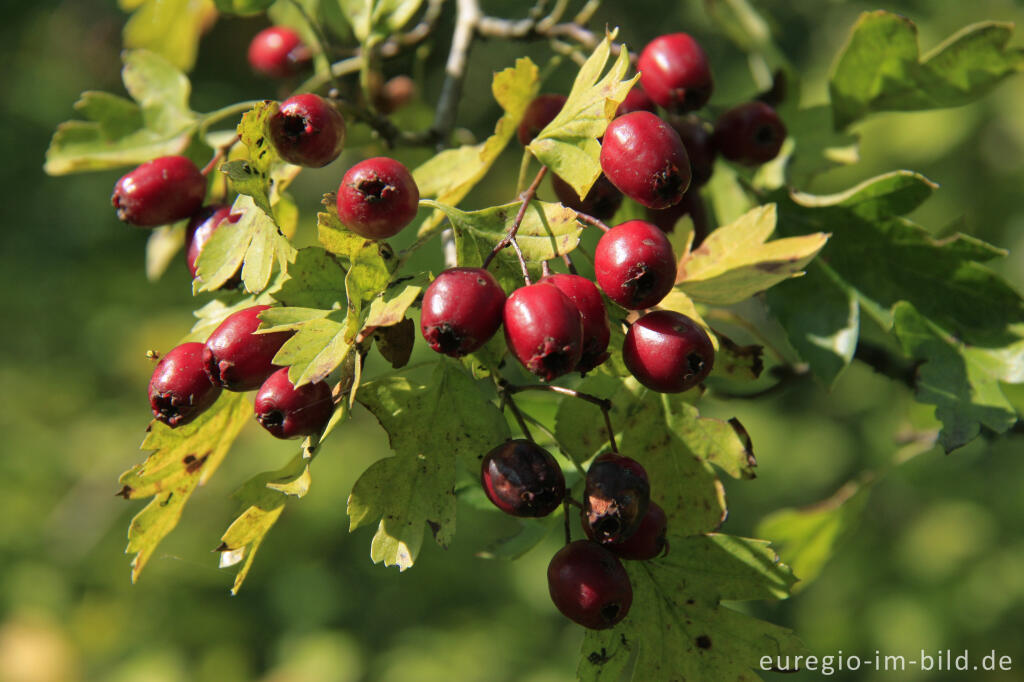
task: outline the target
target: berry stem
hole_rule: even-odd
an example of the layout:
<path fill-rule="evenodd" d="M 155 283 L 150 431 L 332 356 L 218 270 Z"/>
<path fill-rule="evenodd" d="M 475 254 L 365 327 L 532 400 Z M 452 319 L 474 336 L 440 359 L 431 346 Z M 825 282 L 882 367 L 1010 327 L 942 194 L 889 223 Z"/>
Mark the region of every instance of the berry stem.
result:
<path fill-rule="evenodd" d="M 602 412 L 608 433 L 609 443 L 612 452 L 618 453 L 618 450 L 610 417 L 610 412 L 613 406 L 611 400 L 575 390 L 570 388 L 546 384 L 514 385 L 502 380 L 500 384 L 501 388 L 506 395 L 529 390 L 537 390 L 557 393 L 577 398 L 598 406 Z"/>
<path fill-rule="evenodd" d="M 563 510 L 564 530 L 566 546 L 572 542 L 571 533 L 571 527 L 569 517 L 570 498 L 567 490 L 566 496 L 563 502 Z"/>
<path fill-rule="evenodd" d="M 567 253 L 563 253 L 562 258 L 568 269 L 570 273 L 575 275 L 578 274 L 573 262 L 569 254 Z"/>
<path fill-rule="evenodd" d="M 521 204 L 513 223 L 505 237 L 494 247 L 481 266 L 486 269 L 498 252 L 511 245 L 515 251 L 519 260 L 524 280 L 527 285 L 532 284 L 525 259 L 516 240 L 516 236 L 523 220 L 529 204 L 533 199 L 541 182 L 548 172 L 548 166 L 542 166 L 531 184 L 520 196 Z"/>
<path fill-rule="evenodd" d="M 229 152 L 231 148 L 241 140 L 241 135 L 236 135 L 233 139 L 223 146 L 217 149 L 214 155 L 208 163 L 200 172 L 206 177 Z"/>
<path fill-rule="evenodd" d="M 502 392 L 502 410 L 506 406 L 509 408 L 517 422 L 524 436 L 530 441 L 534 441 L 531 433 L 527 425 L 523 414 L 515 403 L 510 394 L 506 392 Z"/>
<path fill-rule="evenodd" d="M 610 231 L 611 228 L 605 223 L 599 219 L 588 214 L 577 211 L 576 214 L 578 221 L 595 226 L 606 232 Z"/>

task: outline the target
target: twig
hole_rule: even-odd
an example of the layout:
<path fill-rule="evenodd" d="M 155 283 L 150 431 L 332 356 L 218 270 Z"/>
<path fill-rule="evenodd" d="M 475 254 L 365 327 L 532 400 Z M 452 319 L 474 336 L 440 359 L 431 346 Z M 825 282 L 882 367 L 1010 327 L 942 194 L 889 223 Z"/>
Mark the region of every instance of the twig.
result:
<path fill-rule="evenodd" d="M 520 428 L 527 440 L 533 441 L 534 440 L 525 421 L 524 416 L 515 403 L 511 395 L 506 392 L 502 392 L 502 409 L 506 406 L 510 409 Z"/>
<path fill-rule="evenodd" d="M 493 248 L 484 261 L 482 267 L 486 269 L 498 252 L 511 245 L 516 252 L 521 266 L 524 279 L 527 285 L 531 284 L 529 274 L 524 256 L 516 240 L 516 236 L 523 220 L 527 209 L 548 170 L 547 166 L 542 166 L 540 170 L 529 187 L 520 195 L 521 205 L 512 225 L 505 237 Z"/>
<path fill-rule="evenodd" d="M 594 216 L 576 211 L 576 219 L 581 222 L 598 227 L 605 232 L 609 232 L 611 228 L 604 222 Z"/>
<path fill-rule="evenodd" d="M 571 543 L 571 525 L 569 519 L 569 514 L 570 500 L 568 490 L 566 492 L 566 496 L 563 500 L 563 512 L 564 526 L 565 542 L 567 545 Z"/>
<path fill-rule="evenodd" d="M 603 398 L 569 388 L 554 385 L 544 384 L 514 385 L 502 380 L 500 384 L 502 390 L 507 395 L 530 390 L 552 392 L 580 399 L 595 405 L 601 409 L 608 433 L 610 447 L 613 452 L 618 453 L 618 450 L 610 417 L 610 412 L 613 406 L 611 400 Z"/>
<path fill-rule="evenodd" d="M 573 262 L 569 254 L 570 253 L 563 253 L 562 258 L 571 274 L 578 274 Z"/>
<path fill-rule="evenodd" d="M 466 70 L 467 57 L 473 41 L 481 16 L 481 12 L 477 0 L 457 0 L 456 22 L 445 70 L 446 74 L 435 112 L 435 119 L 432 129 L 439 146 L 443 146 L 454 126 Z"/>
<path fill-rule="evenodd" d="M 202 175 L 206 176 L 216 167 L 217 163 L 223 159 L 233 146 L 241 140 L 241 135 L 236 135 L 233 139 L 223 146 L 217 149 L 214 155 L 208 163 L 201 171 Z"/>

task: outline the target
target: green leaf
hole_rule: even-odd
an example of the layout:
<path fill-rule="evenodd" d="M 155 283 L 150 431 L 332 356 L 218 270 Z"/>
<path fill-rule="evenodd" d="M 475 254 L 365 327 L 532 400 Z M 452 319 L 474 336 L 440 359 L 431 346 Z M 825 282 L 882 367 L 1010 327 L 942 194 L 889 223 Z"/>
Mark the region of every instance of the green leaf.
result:
<path fill-rule="evenodd" d="M 236 160 L 222 164 L 221 171 L 231 180 L 232 186 L 237 192 L 251 196 L 256 204 L 266 213 L 271 214 L 272 167 L 283 162 L 271 141 L 269 122 L 279 109 L 279 103 L 265 99 L 243 115 L 237 128 L 237 132 L 248 151 L 248 161 Z"/>
<path fill-rule="evenodd" d="M 192 341 L 205 342 L 209 336 L 223 320 L 233 313 L 257 304 L 270 303 L 269 297 L 264 296 L 256 297 L 250 295 L 239 297 L 231 302 L 215 299 L 200 308 L 193 313 L 197 320 L 187 336 L 178 343 Z"/>
<path fill-rule="evenodd" d="M 222 13 L 239 15 L 243 16 L 257 14 L 264 11 L 274 4 L 275 0 L 214 0 L 217 9 Z"/>
<path fill-rule="evenodd" d="M 393 325 L 380 327 L 374 331 L 373 338 L 380 353 L 395 369 L 403 367 L 408 364 L 415 344 L 416 336 L 416 325 L 411 318 L 406 318 Z"/>
<path fill-rule="evenodd" d="M 273 364 L 289 367 L 289 379 L 296 386 L 323 380 L 337 367 L 341 364 L 352 348 L 354 337 L 345 311 L 318 311 L 326 313 L 323 317 L 317 317 L 295 326 L 296 332 L 282 347 L 275 356 Z M 267 322 L 271 322 L 275 318 L 269 318 Z"/>
<path fill-rule="evenodd" d="M 408 308 L 412 306 L 428 283 L 425 272 L 403 281 L 393 283 L 380 295 L 374 298 L 368 311 L 365 323 L 365 327 L 388 327 L 402 322 Z"/>
<path fill-rule="evenodd" d="M 131 564 L 133 582 L 137 579 L 159 544 L 177 525 L 184 507 L 197 485 L 205 483 L 221 463 L 241 428 L 251 419 L 252 407 L 243 394 L 224 392 L 215 403 L 192 423 L 173 429 L 159 422 L 153 422 L 140 448 L 154 452 L 144 461 L 120 476 L 119 483 L 123 486 L 119 494 L 127 499 L 154 498 L 132 520 L 128 531 L 129 541 L 125 552 L 135 554 Z"/>
<path fill-rule="evenodd" d="M 125 47 L 149 50 L 160 55 L 183 71 L 190 71 L 195 64 L 200 36 L 214 13 L 214 7 L 210 0 L 145 0 L 133 14 L 124 27 L 123 40 Z"/>
<path fill-rule="evenodd" d="M 623 81 L 629 68 L 628 50 L 623 46 L 611 68 L 601 77 L 610 54 L 612 35 L 607 35 L 580 69 L 566 102 L 559 113 L 534 139 L 527 147 L 538 160 L 574 188 L 581 198 L 585 196 L 601 173 L 599 138 L 603 135 L 616 110 L 638 78 L 639 74 Z"/>
<path fill-rule="evenodd" d="M 806 186 L 814 176 L 836 166 L 853 164 L 859 162 L 859 137 L 853 134 L 836 131 L 831 124 L 832 116 L 832 108 L 826 104 L 807 108 L 791 110 L 784 113 L 785 122 L 790 133 L 790 137 L 794 142 L 794 150 L 785 170 L 787 179 L 795 186 Z"/>
<path fill-rule="evenodd" d="M 907 18 L 884 11 L 863 13 L 854 28 L 849 41 L 838 61 L 830 83 L 830 91 L 836 129 L 841 129 L 875 111 L 911 111 L 960 106 L 980 98 L 1008 76 L 1024 69 L 1024 50 L 1006 47 L 1012 36 L 1012 25 L 989 22 L 969 25 L 924 56 L 919 55 L 916 25 Z"/>
<path fill-rule="evenodd" d="M 297 250 L 294 262 L 288 266 L 288 276 L 273 297 L 284 306 L 327 309 L 339 307 L 345 303 L 345 284 L 346 272 L 335 256 L 319 247 L 309 247 Z"/>
<path fill-rule="evenodd" d="M 680 263 L 678 289 L 696 301 L 719 305 L 737 303 L 782 281 L 801 274 L 803 269 L 824 246 L 829 236 L 823 233 L 766 241 L 776 227 L 776 205 L 770 204 L 753 209 L 737 220 L 712 232 L 699 247 Z"/>
<path fill-rule="evenodd" d="M 523 556 L 542 542 L 558 524 L 561 514 L 557 511 L 545 517 L 536 519 L 531 518 L 517 519 L 519 526 L 518 530 L 512 535 L 497 540 L 475 554 L 476 558 L 504 560 L 515 560 Z M 493 504 L 485 498 L 485 502 L 493 508 Z M 477 482 L 476 487 L 480 487 Z"/>
<path fill-rule="evenodd" d="M 146 244 L 146 276 L 151 281 L 156 281 L 161 277 L 176 255 L 183 248 L 185 240 L 185 222 L 180 222 L 175 224 L 158 227 L 151 232 Z"/>

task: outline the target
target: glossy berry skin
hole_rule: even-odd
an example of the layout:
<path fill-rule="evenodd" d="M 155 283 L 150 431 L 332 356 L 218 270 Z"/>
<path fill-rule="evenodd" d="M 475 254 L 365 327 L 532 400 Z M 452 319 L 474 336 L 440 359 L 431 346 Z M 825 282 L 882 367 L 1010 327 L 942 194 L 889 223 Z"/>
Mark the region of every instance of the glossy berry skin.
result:
<path fill-rule="evenodd" d="M 334 407 L 330 385 L 323 381 L 309 383 L 296 388 L 288 378 L 288 368 L 281 368 L 270 375 L 257 391 L 254 402 L 254 410 L 257 421 L 270 433 L 278 439 L 287 439 L 317 435 L 323 430 L 332 415 Z"/>
<path fill-rule="evenodd" d="M 772 107 L 760 101 L 752 101 L 737 106 L 723 113 L 716 121 L 713 136 L 714 145 L 724 158 L 744 165 L 755 166 L 768 162 L 777 156 L 787 135 L 786 127 Z"/>
<path fill-rule="evenodd" d="M 623 542 L 638 529 L 650 503 L 650 487 L 646 472 L 640 464 L 630 458 L 611 453 L 595 458 L 585 477 L 584 503 L 582 518 L 584 529 L 588 536 L 598 542 L 606 544 Z"/>
<path fill-rule="evenodd" d="M 641 74 L 641 83 L 653 101 L 673 113 L 684 113 L 699 109 L 705 105 L 710 98 L 713 88 L 713 79 L 706 56 L 699 43 L 686 33 L 676 33 L 659 36 L 649 43 L 642 52 L 636 65 Z"/>
<path fill-rule="evenodd" d="M 163 356 L 155 368 L 148 386 L 149 401 L 155 418 L 173 428 L 190 423 L 215 402 L 221 391 L 221 387 L 212 383 L 205 372 L 203 360 L 204 345 L 195 341 L 179 345 Z"/>
<path fill-rule="evenodd" d="M 341 154 L 346 134 L 346 126 L 342 115 L 329 101 L 315 94 L 306 93 L 291 97 L 284 101 L 269 122 L 271 140 L 279 154 L 287 163 L 316 168 L 323 167 L 335 160 Z"/>
<path fill-rule="evenodd" d="M 271 306 L 258 305 L 235 312 L 226 318 L 214 331 L 207 340 L 203 354 L 203 361 L 210 380 L 228 390 L 240 392 L 258 388 L 273 373 L 280 368 L 271 362 L 277 352 L 292 335 L 291 330 L 266 334 L 255 334 L 260 324 L 259 314 Z"/>
<path fill-rule="evenodd" d="M 580 313 L 574 304 L 558 288 L 545 283 L 539 283 L 518 288 L 506 300 L 503 313 L 504 332 L 508 348 L 528 371 L 546 381 L 550 381 L 575 369 L 582 358 L 583 328 Z"/>
<path fill-rule="evenodd" d="M 679 136 L 687 152 L 691 167 L 691 190 L 707 183 L 713 173 L 716 151 L 712 138 L 712 131 L 709 125 L 694 115 L 683 117 L 677 117 L 671 120 L 670 124 Z"/>
<path fill-rule="evenodd" d="M 564 476 L 552 454 L 531 441 L 523 439 L 513 439 L 493 449 L 483 458 L 481 470 L 481 482 L 486 495 L 494 505 L 507 514 L 519 517 L 544 517 L 557 509 L 564 499 L 566 490 Z"/>
<path fill-rule="evenodd" d="M 660 302 L 673 287 L 676 276 L 676 262 L 672 247 L 664 232 L 654 225 L 645 221 L 631 220 L 616 226 L 602 236 L 596 247 L 594 261 L 596 281 L 610 299 L 628 309 L 636 310 L 648 308 Z"/>
<path fill-rule="evenodd" d="M 227 224 L 237 223 L 242 214 L 230 214 L 230 206 L 215 204 L 204 207 L 195 214 L 187 225 L 184 250 L 188 269 L 194 279 L 197 275 L 197 265 L 198 259 L 205 245 L 214 232 L 227 222 Z M 241 282 L 239 273 L 221 288 L 232 288 Z"/>
<path fill-rule="evenodd" d="M 635 532 L 622 542 L 604 545 L 617 556 L 624 559 L 635 560 L 649 560 L 664 554 L 668 548 L 667 537 L 667 518 L 663 509 L 652 500 L 648 506 L 647 511 Z M 589 526 L 584 522 L 584 532 L 592 533 Z"/>
<path fill-rule="evenodd" d="M 297 33 L 291 29 L 280 26 L 274 26 L 263 30 L 256 34 L 250 43 L 247 56 L 251 68 L 256 72 L 272 78 L 282 79 L 296 74 L 309 58 L 308 51 Z"/>
<path fill-rule="evenodd" d="M 424 294 L 420 326 L 423 337 L 434 351 L 453 357 L 461 357 L 478 349 L 493 336 L 501 324 L 506 296 L 500 285 L 487 270 L 480 268 L 457 267 L 442 271 L 428 287 Z"/>
<path fill-rule="evenodd" d="M 621 621 L 628 613 L 632 603 L 633 594 L 629 577 L 618 558 L 606 548 L 596 543 L 585 540 L 578 540 L 567 545 L 554 555 L 549 565 L 547 574 L 550 595 L 557 609 L 569 619 L 587 628 L 597 630 L 609 628 Z"/>
<path fill-rule="evenodd" d="M 639 382 L 652 390 L 664 393 L 676 393 L 686 391 L 702 382 L 713 368 L 715 352 L 709 336 L 699 324 L 690 318 L 677 312 L 658 310 L 645 315 L 632 324 L 626 336 L 622 349 L 624 364 Z"/>
<path fill-rule="evenodd" d="M 369 239 L 385 239 L 397 234 L 414 219 L 418 208 L 419 192 L 415 181 L 406 167 L 396 160 L 386 157 L 373 157 L 350 168 L 343 178 L 337 192 L 337 207 L 340 220 L 350 230 Z"/>
<path fill-rule="evenodd" d="M 115 185 L 112 197 L 112 204 L 116 209 L 118 218 L 124 222 L 141 227 L 153 227 L 178 221 L 190 216 L 201 208 L 206 192 L 206 179 L 192 161 L 182 156 L 163 156 L 142 164 L 119 179 Z"/>
<path fill-rule="evenodd" d="M 656 104 L 637 82 L 632 88 L 616 110 L 616 117 L 637 111 L 647 111 L 651 113 L 656 113 Z"/>
<path fill-rule="evenodd" d="M 528 145 L 540 132 L 544 128 L 558 115 L 567 99 L 563 94 L 542 94 L 533 99 L 527 107 L 522 120 L 517 130 L 517 136 L 520 143 L 524 146 Z"/>
<path fill-rule="evenodd" d="M 664 208 L 678 203 L 689 186 L 691 179 L 690 163 L 685 147 L 674 129 L 659 117 L 647 111 L 637 111 L 614 119 L 607 127 L 600 153 L 600 161 L 603 172 L 614 185 L 627 196 L 649 208 Z"/>
<path fill-rule="evenodd" d="M 607 349 L 610 338 L 609 322 L 603 299 L 595 284 L 587 278 L 578 275 L 558 273 L 544 277 L 540 282 L 550 284 L 558 288 L 576 307 L 579 312 L 583 327 L 583 335 L 581 359 L 575 369 L 582 373 L 588 372 L 603 363 L 608 357 Z"/>
<path fill-rule="evenodd" d="M 624 199 L 623 195 L 603 174 L 598 177 L 585 197 L 581 201 L 575 190 L 567 183 L 558 176 L 552 173 L 551 178 L 551 186 L 559 201 L 564 205 L 576 211 L 592 216 L 601 220 L 610 220 L 618 210 Z"/>

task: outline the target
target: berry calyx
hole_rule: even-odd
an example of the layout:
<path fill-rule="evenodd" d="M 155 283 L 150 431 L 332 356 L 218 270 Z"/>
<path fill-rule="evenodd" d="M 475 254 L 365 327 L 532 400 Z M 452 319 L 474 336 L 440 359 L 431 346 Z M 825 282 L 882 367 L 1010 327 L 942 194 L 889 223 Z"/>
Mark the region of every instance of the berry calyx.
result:
<path fill-rule="evenodd" d="M 230 206 L 214 204 L 203 208 L 193 216 L 186 228 L 185 244 L 184 248 L 187 266 L 193 278 L 197 276 L 197 263 L 203 248 L 213 234 L 225 221 L 229 224 L 235 223 L 240 219 L 241 214 L 230 214 Z M 239 272 L 234 277 L 224 284 L 222 288 L 235 288 L 241 281 Z"/>
<path fill-rule="evenodd" d="M 633 594 L 629 577 L 618 558 L 606 548 L 596 543 L 584 540 L 578 540 L 567 545 L 556 553 L 549 564 L 547 575 L 551 599 L 560 612 L 571 620 L 590 629 L 600 630 L 612 627 L 623 619 L 628 613 L 632 603 Z"/>
<path fill-rule="evenodd" d="M 712 131 L 709 125 L 694 115 L 671 119 L 670 124 L 680 137 L 690 161 L 692 182 L 691 189 L 695 189 L 707 183 L 713 173 L 716 151 L 712 138 Z"/>
<path fill-rule="evenodd" d="M 271 362 L 275 355 L 294 332 L 290 331 L 256 334 L 260 323 L 259 314 L 271 306 L 258 305 L 232 313 L 217 327 L 207 340 L 203 353 L 203 361 L 211 381 L 230 391 L 246 391 L 258 388 L 269 376 L 280 368 Z"/>
<path fill-rule="evenodd" d="M 609 356 L 607 349 L 610 338 L 610 328 L 607 314 L 601 294 L 594 283 L 586 278 L 578 275 L 558 273 L 544 277 L 540 282 L 550 284 L 558 288 L 577 307 L 583 326 L 583 337 L 581 358 L 575 369 L 582 373 L 588 372 L 603 363 Z"/>
<path fill-rule="evenodd" d="M 678 203 L 689 186 L 691 178 L 690 162 L 683 144 L 675 130 L 659 117 L 647 111 L 636 111 L 615 119 L 607 126 L 600 153 L 600 161 L 603 172 L 614 185 L 627 196 L 649 208 L 664 208 Z"/>
<path fill-rule="evenodd" d="M 625 338 L 622 351 L 624 363 L 634 377 L 643 385 L 653 390 L 664 393 L 676 393 L 686 391 L 702 382 L 710 372 L 714 363 L 714 348 L 708 335 L 700 324 L 685 315 L 672 311 L 659 310 L 648 313 L 632 324 Z"/>
<path fill-rule="evenodd" d="M 586 534 L 597 542 L 606 544 L 622 542 L 631 536 L 638 528 L 647 510 L 650 499 L 650 488 L 647 475 L 642 466 L 633 459 L 612 453 L 608 453 L 595 459 L 588 470 L 585 480 L 584 501 L 582 520 Z"/>
<path fill-rule="evenodd" d="M 652 113 L 656 113 L 656 104 L 644 90 L 638 82 L 632 88 L 617 108 L 615 116 L 618 117 L 637 111 L 647 111 Z"/>
<path fill-rule="evenodd" d="M 754 166 L 768 162 L 777 156 L 787 135 L 786 127 L 772 107 L 760 101 L 752 101 L 737 106 L 723 113 L 717 120 L 714 127 L 713 140 L 715 146 L 724 158 L 737 163 Z"/>
<path fill-rule="evenodd" d="M 335 160 L 341 154 L 346 134 L 346 127 L 342 115 L 329 101 L 315 94 L 306 93 L 291 97 L 284 101 L 269 122 L 271 140 L 279 154 L 287 163 L 316 168 L 323 167 Z"/>
<path fill-rule="evenodd" d="M 140 227 L 153 227 L 178 221 L 188 217 L 200 209 L 206 193 L 206 179 L 191 160 L 182 156 L 163 156 L 144 163 L 120 178 L 115 185 L 111 200 L 121 221 Z"/>
<path fill-rule="evenodd" d="M 651 41 L 643 50 L 637 62 L 637 67 L 641 74 L 641 83 L 653 101 L 671 112 L 683 113 L 699 109 L 705 105 L 710 98 L 713 88 L 713 79 L 705 53 L 697 41 L 687 33 L 674 33 L 660 36 Z"/>
<path fill-rule="evenodd" d="M 155 367 L 148 386 L 148 398 L 155 419 L 173 428 L 188 424 L 214 403 L 221 392 L 221 387 L 211 382 L 204 369 L 203 356 L 204 345 L 195 341 L 179 345 L 164 355 Z"/>
<path fill-rule="evenodd" d="M 641 561 L 655 558 L 667 551 L 667 517 L 661 506 L 651 501 L 636 531 L 630 536 L 619 543 L 606 545 L 612 552 L 621 558 Z"/>
<path fill-rule="evenodd" d="M 584 198 L 580 199 L 574 188 L 552 172 L 551 177 L 551 186 L 559 201 L 566 206 L 576 211 L 592 216 L 601 220 L 610 220 L 618 210 L 624 199 L 623 195 L 603 174 L 598 177 Z"/>
<path fill-rule="evenodd" d="M 418 208 L 419 194 L 417 184 L 406 167 L 396 160 L 386 157 L 375 157 L 361 162 L 350 168 L 341 181 L 337 194 L 337 207 L 340 220 L 350 230 L 369 239 L 385 239 L 397 234 L 414 219 Z"/>
<path fill-rule="evenodd" d="M 423 337 L 434 351 L 453 357 L 461 357 L 478 349 L 492 337 L 501 324 L 506 296 L 500 285 L 488 271 L 482 268 L 456 267 L 441 272 L 424 293 L 420 326 Z"/>
<path fill-rule="evenodd" d="M 656 226 L 645 221 L 631 220 L 614 227 L 601 237 L 595 250 L 594 263 L 597 282 L 610 299 L 628 309 L 638 310 L 650 307 L 661 301 L 674 286 L 677 265 L 671 244 L 663 232 Z"/>
<path fill-rule="evenodd" d="M 288 378 L 288 368 L 282 368 L 270 375 L 257 391 L 254 403 L 255 416 L 260 425 L 278 439 L 288 439 L 319 434 L 329 421 L 334 409 L 331 388 L 326 382 L 321 381 L 305 384 L 296 388 Z"/>
<path fill-rule="evenodd" d="M 531 441 L 523 439 L 514 439 L 506 442 L 487 453 L 483 459 L 481 470 L 481 482 L 486 495 L 494 505 L 507 514 L 519 517 L 544 517 L 557 509 L 565 497 L 565 478 L 553 455 Z"/>
<path fill-rule="evenodd" d="M 263 30 L 256 34 L 250 43 L 247 55 L 249 64 L 253 70 L 268 77 L 282 79 L 296 74 L 311 57 L 308 50 L 297 33 L 288 27 L 274 26 Z"/>
<path fill-rule="evenodd" d="M 517 136 L 521 145 L 526 146 L 558 115 L 567 99 L 563 94 L 541 94 L 534 98 L 526 108 L 523 118 L 517 130 Z"/>
<path fill-rule="evenodd" d="M 504 334 L 509 349 L 528 371 L 546 381 L 550 381 L 573 370 L 579 363 L 582 353 L 583 328 L 580 314 L 574 303 L 556 287 L 543 283 L 539 283 L 522 287 L 513 292 L 506 301 L 503 312 Z"/>

